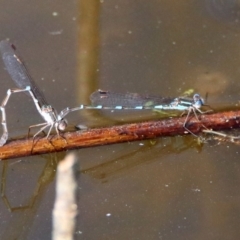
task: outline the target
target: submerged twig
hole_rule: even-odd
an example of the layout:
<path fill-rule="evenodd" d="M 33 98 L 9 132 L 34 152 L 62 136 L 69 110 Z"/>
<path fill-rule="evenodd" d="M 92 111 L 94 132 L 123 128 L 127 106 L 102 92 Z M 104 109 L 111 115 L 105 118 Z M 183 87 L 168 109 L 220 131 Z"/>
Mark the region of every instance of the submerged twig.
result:
<path fill-rule="evenodd" d="M 232 143 L 236 145 L 240 145 L 240 135 L 232 135 L 216 131 L 207 129 L 208 130 L 203 130 L 204 133 L 210 134 L 211 139 L 221 142 L 228 142 Z"/>

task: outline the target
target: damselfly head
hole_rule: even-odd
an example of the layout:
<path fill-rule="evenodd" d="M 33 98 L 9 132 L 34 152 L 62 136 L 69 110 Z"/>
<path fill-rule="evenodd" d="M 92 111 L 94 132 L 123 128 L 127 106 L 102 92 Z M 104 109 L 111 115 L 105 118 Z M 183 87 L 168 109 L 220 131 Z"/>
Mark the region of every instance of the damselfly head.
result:
<path fill-rule="evenodd" d="M 203 98 L 200 98 L 202 97 L 198 94 L 194 94 L 193 98 L 194 104 L 193 102 L 193 106 L 197 108 L 201 108 L 204 104 L 204 102 Z"/>
<path fill-rule="evenodd" d="M 58 126 L 57 127 L 60 131 L 64 131 L 66 129 L 67 125 L 68 124 L 66 119 L 62 119 L 57 122 Z"/>

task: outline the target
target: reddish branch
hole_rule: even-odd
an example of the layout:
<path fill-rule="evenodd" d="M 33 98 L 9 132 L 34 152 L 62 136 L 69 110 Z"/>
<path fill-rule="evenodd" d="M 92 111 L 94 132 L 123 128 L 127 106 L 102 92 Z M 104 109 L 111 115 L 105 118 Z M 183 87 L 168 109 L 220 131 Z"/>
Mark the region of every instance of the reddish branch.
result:
<path fill-rule="evenodd" d="M 82 148 L 96 146 L 140 140 L 166 136 L 186 135 L 187 133 L 183 126 L 185 117 L 178 118 L 173 118 L 157 121 L 151 121 L 140 123 L 127 124 L 123 125 L 104 128 L 92 129 L 85 131 L 79 131 L 63 134 L 64 139 L 53 136 L 50 141 L 45 138 L 35 138 L 33 147 L 33 139 L 12 140 L 2 147 L 0 147 L 0 159 L 5 159 L 40 154 L 66 150 L 71 149 Z M 203 125 L 207 128 L 215 130 L 219 130 L 235 128 L 239 127 L 240 121 L 240 111 L 229 111 L 225 112 L 202 115 L 199 116 L 202 122 L 198 122 L 193 115 L 186 126 L 195 134 L 201 133 L 204 128 Z"/>

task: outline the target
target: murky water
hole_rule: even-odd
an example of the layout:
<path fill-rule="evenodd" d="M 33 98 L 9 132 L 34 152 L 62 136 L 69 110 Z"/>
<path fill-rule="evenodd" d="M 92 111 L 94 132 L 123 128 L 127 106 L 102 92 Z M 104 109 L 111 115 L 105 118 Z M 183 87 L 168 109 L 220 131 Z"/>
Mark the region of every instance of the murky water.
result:
<path fill-rule="evenodd" d="M 208 102 L 213 107 L 218 104 L 235 104 L 239 99 L 240 79 L 240 28 L 233 21 L 238 19 L 238 1 L 229 1 L 229 5 L 222 7 L 222 1 L 105 1 L 95 4 L 88 0 L 76 1 L 49 1 L 38 4 L 25 0 L 20 2 L 6 2 L 1 5 L 1 24 L 0 39 L 10 38 L 17 46 L 35 80 L 43 90 L 47 98 L 59 111 L 66 107 L 88 102 L 87 95 L 98 88 L 115 91 L 147 93 L 156 95 L 177 96 L 188 89 L 193 88 L 203 96 L 208 92 Z M 240 178 L 239 145 L 208 143 L 201 145 L 191 136 L 159 139 L 77 150 L 80 163 L 79 194 L 79 212 L 76 239 L 237 239 L 239 235 L 239 190 Z M 64 157 L 65 153 L 18 159 L 1 162 L 2 199 L 0 203 L 0 239 L 51 239 L 51 213 L 54 200 L 55 172 L 58 161 Z M 13 136 L 26 135 L 28 125 L 42 122 L 33 106 L 26 96 L 14 96 L 8 108 L 9 128 Z M 92 126 L 100 124 L 100 118 L 106 116 L 114 121 L 103 122 L 108 125 L 121 118 L 121 114 L 84 112 L 68 116 L 70 125 L 81 123 Z M 0 64 L 1 83 L 0 96 L 4 97 L 7 88 L 15 87 Z M 87 9 L 80 14 L 85 2 Z"/>

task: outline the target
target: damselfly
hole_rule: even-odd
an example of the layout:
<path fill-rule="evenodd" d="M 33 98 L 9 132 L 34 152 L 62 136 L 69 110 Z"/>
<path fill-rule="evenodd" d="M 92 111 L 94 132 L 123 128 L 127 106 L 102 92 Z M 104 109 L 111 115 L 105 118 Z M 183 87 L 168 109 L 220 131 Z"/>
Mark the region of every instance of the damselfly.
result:
<path fill-rule="evenodd" d="M 193 112 L 197 120 L 200 122 L 196 112 L 202 113 L 200 114 L 207 113 L 213 110 L 204 111 L 204 113 L 201 109 L 204 105 L 204 101 L 199 94 L 194 94 L 192 98 L 185 97 L 171 98 L 160 97 L 156 96 L 142 95 L 135 93 L 119 93 L 107 91 L 99 90 L 91 94 L 90 99 L 93 105 L 96 105 L 96 108 L 100 109 L 117 110 L 125 109 L 132 110 L 142 110 L 146 109 L 159 110 L 176 110 L 184 112 L 188 112 L 185 120 L 183 126 L 188 132 L 195 136 L 197 136 L 193 132 L 188 129 L 186 125 L 189 119 L 190 114 Z"/>
<path fill-rule="evenodd" d="M 44 96 L 36 84 L 31 77 L 23 63 L 21 59 L 17 55 L 15 46 L 11 44 L 6 40 L 0 41 L 0 49 L 2 56 L 3 61 L 5 65 L 6 69 L 18 88 L 16 89 L 9 89 L 6 96 L 2 102 L 0 108 L 2 115 L 2 119 L 3 133 L 0 139 L 0 146 L 4 145 L 8 138 L 7 118 L 5 108 L 8 101 L 12 93 L 17 93 L 24 92 L 31 97 L 40 115 L 41 115 L 45 122 L 38 124 L 30 126 L 28 132 L 29 136 L 30 129 L 36 127 L 41 127 L 33 137 L 35 137 L 45 129 L 49 126 L 49 130 L 46 137 L 48 138 L 53 127 L 55 127 L 58 137 L 59 135 L 59 131 L 63 131 L 67 126 L 67 121 L 63 118 L 71 112 L 76 111 L 82 109 L 82 107 L 71 108 L 67 108 L 63 110 L 58 114 L 56 110 L 52 106 L 48 104 Z"/>
<path fill-rule="evenodd" d="M 46 122 L 39 124 L 30 126 L 29 130 L 34 127 L 42 127 L 34 136 L 34 137 L 46 128 L 50 127 L 47 137 L 49 136 L 51 130 L 54 126 L 59 135 L 59 130 L 61 131 L 65 129 L 67 125 L 66 120 L 62 116 L 57 114 L 56 110 L 50 105 L 46 101 L 44 96 L 30 76 L 25 67 L 23 63 L 20 59 L 16 54 L 15 47 L 6 40 L 0 41 L 0 49 L 5 66 L 8 72 L 18 88 L 19 89 L 8 89 L 7 94 L 2 103 L 0 109 L 2 113 L 2 118 L 3 134 L 0 140 L 0 146 L 4 145 L 8 138 L 7 120 L 6 117 L 5 107 L 12 93 L 17 93 L 24 92 L 28 94 L 32 99 L 38 111 L 42 117 Z"/>

